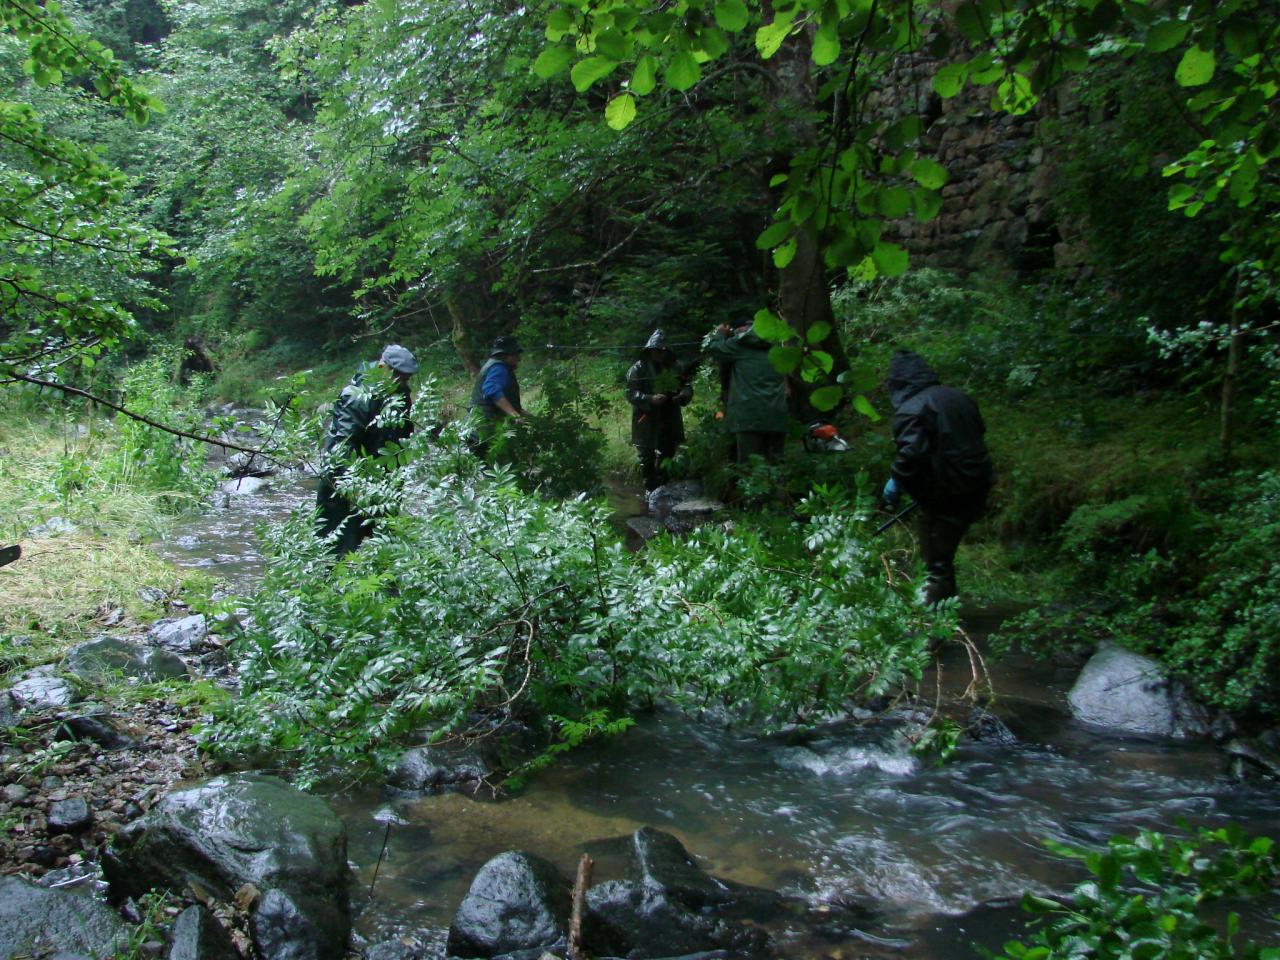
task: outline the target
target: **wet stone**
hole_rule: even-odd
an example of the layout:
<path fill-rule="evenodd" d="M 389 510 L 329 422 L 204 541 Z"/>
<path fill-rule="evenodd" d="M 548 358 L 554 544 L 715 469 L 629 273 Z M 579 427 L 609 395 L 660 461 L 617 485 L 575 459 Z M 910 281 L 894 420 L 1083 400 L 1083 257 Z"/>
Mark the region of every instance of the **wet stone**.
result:
<path fill-rule="evenodd" d="M 1193 700 L 1183 686 L 1169 677 L 1157 662 L 1112 644 L 1104 644 L 1085 666 L 1067 697 L 1073 714 L 1079 720 L 1129 734 L 1150 735 L 1185 739 L 1207 735 L 1209 727 L 1209 713 Z"/>
<path fill-rule="evenodd" d="M 134 745 L 134 740 L 120 732 L 105 717 L 78 715 L 61 720 L 60 725 L 71 738 L 80 741 L 90 741 L 110 750 L 122 749 Z M 98 757 L 99 762 L 103 758 Z"/>
<path fill-rule="evenodd" d="M 77 797 L 54 802 L 50 808 L 47 825 L 50 833 L 75 833 L 86 829 L 93 823 L 93 814 L 87 802 L 83 798 Z"/>
<path fill-rule="evenodd" d="M 65 954 L 95 957 L 112 956 L 127 942 L 127 929 L 113 910 L 101 902 L 63 890 L 47 889 L 15 877 L 1 877 L 0 882 L 0 957 L 45 956 L 56 950 Z"/>
<path fill-rule="evenodd" d="M 238 955 L 230 936 L 212 914 L 204 906 L 196 905 L 185 910 L 175 921 L 167 960 L 237 960 Z"/>
<path fill-rule="evenodd" d="M 60 677 L 47 675 L 34 675 L 20 681 L 11 688 L 9 693 L 14 703 L 22 709 L 61 708 L 69 706 L 79 698 L 73 685 L 68 681 Z"/>
<path fill-rule="evenodd" d="M 465 783 L 474 783 L 492 774 L 495 764 L 482 750 L 471 744 L 460 750 L 437 746 L 413 747 L 404 753 L 388 779 L 388 787 L 394 791 L 417 792 L 436 790 Z"/>
<path fill-rule="evenodd" d="M 113 637 L 101 637 L 73 647 L 64 659 L 64 668 L 70 673 L 91 682 L 98 682 L 118 676 L 145 682 L 154 682 L 188 677 L 186 663 L 170 651 L 133 643 Z"/>
<path fill-rule="evenodd" d="M 208 631 L 206 621 L 203 615 L 193 615 L 187 617 L 157 621 L 152 627 L 148 635 L 151 642 L 175 653 L 191 653 L 199 651 L 205 646 Z"/>
<path fill-rule="evenodd" d="M 488 861 L 477 874 L 450 927 L 447 949 L 451 956 L 488 958 L 523 951 L 554 949 L 564 943 L 571 908 L 569 884 L 552 863 L 538 856 L 517 851 L 507 851 Z"/>

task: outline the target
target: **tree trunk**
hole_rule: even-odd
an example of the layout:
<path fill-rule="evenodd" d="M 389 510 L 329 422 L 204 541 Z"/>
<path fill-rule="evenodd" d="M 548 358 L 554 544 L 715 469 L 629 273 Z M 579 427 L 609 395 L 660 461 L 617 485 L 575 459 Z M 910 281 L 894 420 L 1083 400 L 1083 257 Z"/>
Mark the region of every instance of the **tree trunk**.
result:
<path fill-rule="evenodd" d="M 816 387 L 835 381 L 836 375 L 849 368 L 848 359 L 835 328 L 831 297 L 831 283 L 816 236 L 807 228 L 798 232 L 796 256 L 778 273 L 778 313 L 804 338 L 815 324 L 827 323 L 831 331 L 820 343 L 810 345 L 831 355 L 835 363 L 830 375 L 812 384 L 803 382 L 797 374 L 792 376 L 791 406 L 793 415 L 804 422 L 822 416 L 807 400 Z M 811 46 L 807 31 L 797 42 L 784 44 L 767 66 L 775 82 L 770 85 L 770 125 L 775 143 L 788 144 L 798 153 L 816 143 L 817 131 L 809 119 L 813 114 L 816 97 L 810 71 Z M 769 172 L 780 172 L 788 168 L 781 160 L 771 165 Z"/>
<path fill-rule="evenodd" d="M 1231 459 L 1233 442 L 1234 400 L 1237 383 L 1242 362 L 1243 348 L 1243 335 L 1238 324 L 1238 306 L 1233 302 L 1230 320 L 1227 363 L 1223 378 L 1220 409 L 1220 450 L 1224 461 Z M 1240 292 L 1237 285 L 1237 299 Z"/>

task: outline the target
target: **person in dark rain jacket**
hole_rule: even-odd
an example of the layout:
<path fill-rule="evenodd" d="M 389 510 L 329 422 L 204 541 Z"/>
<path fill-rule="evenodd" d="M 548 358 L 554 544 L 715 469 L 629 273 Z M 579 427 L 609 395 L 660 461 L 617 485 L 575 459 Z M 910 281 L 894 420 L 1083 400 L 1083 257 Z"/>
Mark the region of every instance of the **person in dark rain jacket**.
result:
<path fill-rule="evenodd" d="M 891 425 L 897 450 L 884 491 L 885 503 L 895 510 L 904 491 L 919 504 L 918 531 L 926 573 L 924 600 L 929 604 L 957 595 L 954 558 L 965 531 L 983 512 L 995 476 L 985 442 L 985 426 L 976 403 L 963 391 L 941 384 L 936 374 L 918 354 L 900 349 L 891 360 L 885 384 L 895 411 Z"/>
<path fill-rule="evenodd" d="M 642 351 L 641 357 L 629 370 L 626 379 L 626 397 L 632 407 L 631 440 L 638 453 L 646 491 L 650 491 L 667 482 L 668 477 L 662 462 L 672 457 L 685 438 L 681 409 L 692 400 L 692 386 L 680 378 L 676 354 L 668 347 L 664 332 L 659 329 L 654 331 Z"/>
<path fill-rule="evenodd" d="M 412 352 L 395 343 L 386 347 L 377 363 L 364 364 L 343 390 L 335 403 L 324 447 L 324 464 L 317 493 L 318 529 L 321 537 L 339 531 L 334 543 L 334 552 L 340 556 L 355 550 L 372 531 L 372 521 L 359 515 L 352 503 L 335 489 L 335 482 L 351 461 L 374 455 L 390 442 L 402 443 L 412 434 L 412 424 L 408 418 L 410 406 L 409 379 L 419 368 Z M 404 415 L 395 423 L 377 423 L 388 401 L 396 395 L 404 400 Z"/>
<path fill-rule="evenodd" d="M 744 320 L 731 335 L 728 325 L 718 327 L 707 342 L 706 353 L 730 372 L 726 406 L 725 427 L 736 440 L 736 460 L 744 466 L 753 455 L 761 456 L 772 463 L 782 457 L 788 421 L 788 411 L 785 378 L 773 366 L 769 358 L 770 344 L 754 333 L 751 320 Z"/>

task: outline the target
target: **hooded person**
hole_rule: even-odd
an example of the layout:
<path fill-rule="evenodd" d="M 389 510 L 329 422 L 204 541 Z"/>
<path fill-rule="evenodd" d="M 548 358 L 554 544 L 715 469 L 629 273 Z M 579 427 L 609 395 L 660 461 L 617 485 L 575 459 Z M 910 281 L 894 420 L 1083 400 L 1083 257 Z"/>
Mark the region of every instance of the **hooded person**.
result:
<path fill-rule="evenodd" d="M 663 329 L 656 329 L 645 344 L 640 357 L 630 368 L 626 377 L 626 397 L 632 408 L 631 440 L 637 451 L 647 493 L 667 482 L 668 477 L 662 462 L 671 458 L 685 439 L 681 409 L 692 400 L 692 386 L 680 377 L 677 358 L 669 346 Z"/>
<path fill-rule="evenodd" d="M 372 520 L 359 515 L 354 505 L 336 490 L 335 482 L 355 459 L 375 455 L 389 443 L 403 443 L 412 434 L 413 426 L 409 418 L 411 403 L 409 380 L 419 367 L 414 355 L 403 346 L 393 344 L 386 347 L 377 363 L 364 363 L 337 397 L 323 448 L 324 458 L 317 495 L 318 531 L 322 537 L 339 531 L 334 544 L 335 553 L 343 555 L 352 551 L 372 532 Z M 393 396 L 403 401 L 403 415 L 380 417 Z"/>
<path fill-rule="evenodd" d="M 977 405 L 965 392 L 942 384 L 927 363 L 914 352 L 900 350 L 892 357 L 885 385 L 895 411 L 891 425 L 897 450 L 883 494 L 886 505 L 895 510 L 904 491 L 919 505 L 918 531 L 926 573 L 924 599 L 929 605 L 957 594 L 954 561 L 958 546 L 969 526 L 983 513 L 995 476 L 985 442 L 985 426 Z"/>
<path fill-rule="evenodd" d="M 724 422 L 727 430 L 735 439 L 736 459 L 739 464 L 746 465 L 752 456 L 762 456 L 767 462 L 774 462 L 782 456 L 788 421 L 788 411 L 785 377 L 775 369 L 769 358 L 770 343 L 762 339 L 752 330 L 752 320 L 744 320 L 731 331 L 727 324 L 717 327 L 707 342 L 706 351 L 728 374 L 729 381 Z"/>

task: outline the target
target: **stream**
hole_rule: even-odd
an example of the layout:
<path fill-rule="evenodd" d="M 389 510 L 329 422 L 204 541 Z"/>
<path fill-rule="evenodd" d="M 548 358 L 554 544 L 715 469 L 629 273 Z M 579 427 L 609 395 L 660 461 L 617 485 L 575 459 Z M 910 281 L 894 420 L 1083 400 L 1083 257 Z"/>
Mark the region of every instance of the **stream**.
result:
<path fill-rule="evenodd" d="M 521 795 L 498 803 L 455 793 L 392 801 L 374 788 L 329 797 L 349 827 L 350 853 L 366 892 L 378 869 L 373 894 L 363 903 L 356 930 L 372 944 L 403 933 L 425 937 L 442 957 L 447 926 L 478 868 L 495 854 L 515 848 L 548 857 L 569 877 L 584 851 L 597 859 L 595 883 L 619 875 L 607 841 L 647 824 L 676 835 L 709 873 L 787 896 L 790 908 L 762 920 L 784 956 L 806 958 L 909 957 L 913 960 L 974 960 L 974 941 L 997 950 L 1016 923 L 1017 911 L 986 905 L 1031 891 L 1064 893 L 1084 876 L 1079 866 L 1049 856 L 1041 840 L 1097 845 L 1116 833 L 1238 823 L 1246 832 L 1280 838 L 1280 790 L 1230 781 L 1225 757 L 1212 745 L 1120 738 L 1073 722 L 1065 702 L 1074 673 L 1019 657 L 990 663 L 998 699 L 995 710 L 1017 737 L 1016 744 L 967 742 L 946 766 L 930 766 L 913 757 L 901 735 L 881 725 L 842 724 L 803 739 L 763 739 L 663 711 L 638 718 L 637 727 L 618 739 L 581 748 L 532 781 Z M 156 550 L 168 560 L 225 578 L 233 590 L 250 591 L 264 564 L 254 530 L 314 496 L 313 481 L 274 479 L 257 492 L 233 494 L 227 506 L 190 519 Z M 1280 943 L 1279 902 L 1247 906 L 1246 927 L 1257 942 Z M 968 680 L 962 653 L 954 663 L 943 662 L 942 687 Z M 615 506 L 638 511 L 638 497 L 615 495 Z"/>

